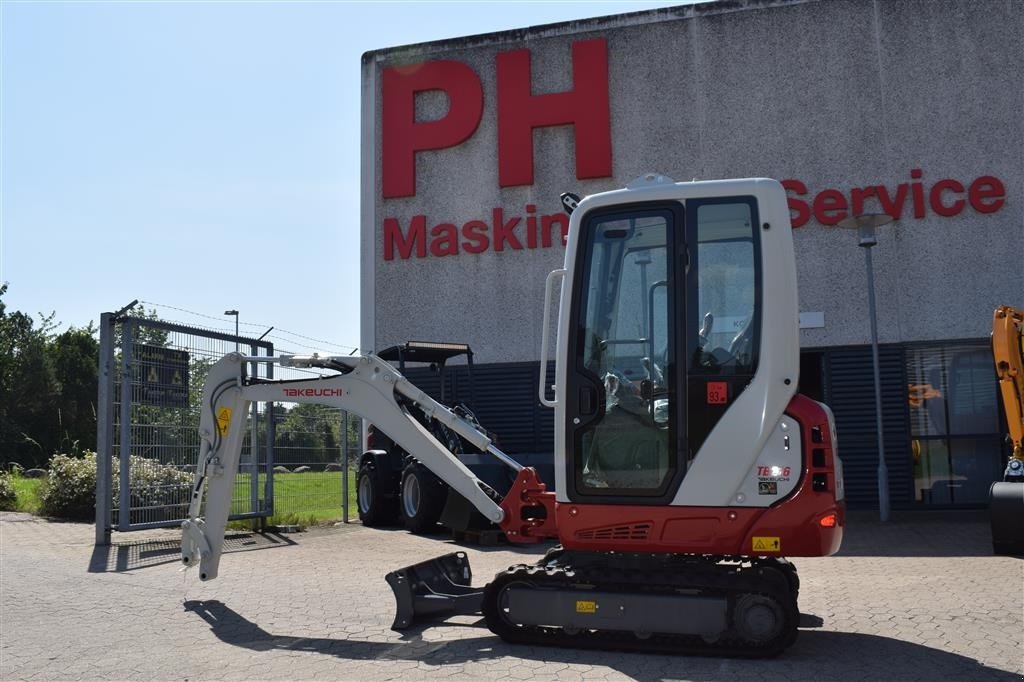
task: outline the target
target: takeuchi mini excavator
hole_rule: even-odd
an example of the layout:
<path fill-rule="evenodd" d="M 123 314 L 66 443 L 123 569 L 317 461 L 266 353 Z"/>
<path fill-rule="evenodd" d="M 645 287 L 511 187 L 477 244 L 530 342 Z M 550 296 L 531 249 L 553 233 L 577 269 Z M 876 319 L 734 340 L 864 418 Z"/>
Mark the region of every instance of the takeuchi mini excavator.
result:
<path fill-rule="evenodd" d="M 386 575 L 397 600 L 396 630 L 422 617 L 482 613 L 489 628 L 508 642 L 752 657 L 776 656 L 797 636 L 799 579 L 789 557 L 832 555 L 840 548 L 844 523 L 843 477 L 829 408 L 797 393 L 799 354 L 796 275 L 789 213 L 783 188 L 775 180 L 751 179 L 679 183 L 652 173 L 622 189 L 580 198 L 566 193 L 561 199 L 571 214 L 564 266 L 547 276 L 538 400 L 555 410 L 554 489 L 496 447 L 480 429 L 409 383 L 393 366 L 371 354 L 350 357 L 282 356 L 271 359 L 230 354 L 212 366 L 204 387 L 201 426 L 202 445 L 189 514 L 183 526 L 182 557 L 185 566 L 199 565 L 200 580 L 215 579 L 250 402 L 316 402 L 351 411 L 374 423 L 518 543 L 558 540 L 537 563 L 510 566 L 481 587 L 473 585 L 467 555 L 459 551 Z M 517 472 L 512 488 L 502 498 L 486 485 L 409 413 L 413 405 Z M 322 378 L 292 381 L 248 377 L 245 367 L 254 361 L 337 372 Z M 551 298 L 557 284 L 560 288 L 554 356 L 556 383 L 545 387 Z"/>

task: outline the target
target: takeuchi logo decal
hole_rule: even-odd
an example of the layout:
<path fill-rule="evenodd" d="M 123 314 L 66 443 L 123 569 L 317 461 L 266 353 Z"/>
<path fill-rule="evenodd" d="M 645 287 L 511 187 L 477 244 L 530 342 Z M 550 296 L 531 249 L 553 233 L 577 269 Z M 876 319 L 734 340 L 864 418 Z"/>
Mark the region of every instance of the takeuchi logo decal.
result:
<path fill-rule="evenodd" d="M 296 388 L 283 388 L 282 390 L 285 396 L 290 397 L 344 397 L 344 390 L 340 388 L 306 388 L 302 389 Z"/>

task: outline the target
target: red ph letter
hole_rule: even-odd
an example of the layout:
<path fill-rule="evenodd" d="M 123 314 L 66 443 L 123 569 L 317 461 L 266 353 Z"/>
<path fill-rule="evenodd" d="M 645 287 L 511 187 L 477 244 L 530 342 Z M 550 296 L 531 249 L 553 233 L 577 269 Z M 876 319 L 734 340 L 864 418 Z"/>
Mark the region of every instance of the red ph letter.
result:
<path fill-rule="evenodd" d="M 481 119 L 483 104 L 482 84 L 475 72 L 467 65 L 456 61 L 440 60 L 404 67 L 384 68 L 382 78 L 382 193 L 384 198 L 411 196 L 416 194 L 415 154 L 419 151 L 441 149 L 456 146 L 473 135 Z M 448 97 L 449 111 L 439 120 L 419 122 L 415 121 L 415 98 L 418 93 L 432 90 L 440 90 Z"/>
<path fill-rule="evenodd" d="M 608 177 L 612 174 L 608 68 L 606 39 L 600 38 L 573 43 L 572 51 L 573 90 L 533 96 L 530 53 L 526 48 L 497 54 L 497 80 L 499 185 L 503 187 L 534 184 L 532 132 L 534 128 L 570 124 L 574 125 L 577 179 Z"/>

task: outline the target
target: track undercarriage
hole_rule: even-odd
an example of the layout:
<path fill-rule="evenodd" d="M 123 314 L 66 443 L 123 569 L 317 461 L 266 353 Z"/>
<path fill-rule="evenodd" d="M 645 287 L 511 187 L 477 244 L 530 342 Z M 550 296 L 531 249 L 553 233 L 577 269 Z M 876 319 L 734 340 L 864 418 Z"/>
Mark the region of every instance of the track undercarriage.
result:
<path fill-rule="evenodd" d="M 566 551 L 556 547 L 535 564 L 514 565 L 499 574 L 483 588 L 471 588 L 468 560 L 463 553 L 453 554 L 389 574 L 388 581 L 395 593 L 399 611 L 394 628 L 408 627 L 417 616 L 483 613 L 489 628 L 506 641 L 534 645 L 625 650 L 676 654 L 763 658 L 777 655 L 794 642 L 800 617 L 797 602 L 799 583 L 794 566 L 785 560 L 681 555 L 661 555 Z"/>

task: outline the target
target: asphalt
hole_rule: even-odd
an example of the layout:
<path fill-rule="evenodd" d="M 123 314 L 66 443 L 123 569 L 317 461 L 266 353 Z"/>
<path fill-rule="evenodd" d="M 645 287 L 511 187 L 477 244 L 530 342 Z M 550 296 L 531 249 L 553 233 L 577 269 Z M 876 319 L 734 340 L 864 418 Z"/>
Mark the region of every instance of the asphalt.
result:
<path fill-rule="evenodd" d="M 883 525 L 868 515 L 853 515 L 841 553 L 835 557 L 795 560 L 802 580 L 800 611 L 810 616 L 796 643 L 778 659 L 740 660 L 517 646 L 503 643 L 473 616 L 402 632 L 390 631 L 394 600 L 382 577 L 390 570 L 461 548 L 469 554 L 477 583 L 510 564 L 533 560 L 543 549 L 461 547 L 442 537 L 417 537 L 398 530 L 374 530 L 356 524 L 295 534 L 232 534 L 216 580 L 201 585 L 194 571 L 179 570 L 177 533 L 168 531 L 116 535 L 111 547 L 94 547 L 92 526 L 49 522 L 18 513 L 0 513 L 0 680 L 318 680 L 518 679 L 523 680 L 754 680 L 934 680 L 938 679 L 1019 680 L 1024 674 L 1024 560 L 992 556 L 988 529 L 983 515 L 933 513 L 905 515 Z"/>

